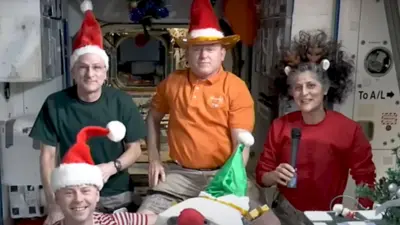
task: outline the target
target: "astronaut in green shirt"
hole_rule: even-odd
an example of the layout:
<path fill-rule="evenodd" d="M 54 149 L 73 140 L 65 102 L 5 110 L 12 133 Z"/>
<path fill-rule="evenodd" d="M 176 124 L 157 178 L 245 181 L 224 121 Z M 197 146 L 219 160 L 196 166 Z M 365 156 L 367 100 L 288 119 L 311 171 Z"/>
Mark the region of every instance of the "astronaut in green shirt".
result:
<path fill-rule="evenodd" d="M 75 82 L 74 86 L 50 95 L 45 101 L 37 117 L 29 137 L 41 142 L 41 154 L 40 159 L 42 183 L 45 191 L 48 210 L 48 218 L 45 224 L 50 224 L 60 219 L 62 215 L 54 200 L 54 194 L 49 184 L 50 176 L 58 160 L 58 156 L 62 158 L 68 149 L 75 143 L 76 135 L 85 126 L 100 126 L 104 127 L 111 121 L 118 120 L 126 126 L 126 135 L 122 142 L 116 143 L 103 137 L 93 138 L 88 142 L 94 162 L 101 168 L 105 184 L 102 190 L 98 210 L 104 212 L 111 212 L 124 207 L 129 210 L 133 200 L 133 187 L 126 169 L 137 160 L 141 153 L 140 140 L 145 138 L 146 130 L 143 119 L 131 96 L 119 90 L 103 85 L 107 77 L 109 59 L 103 47 L 100 27 L 93 14 L 91 2 L 87 0 L 83 2 L 85 15 L 83 22 L 73 46 L 73 53 L 71 57 L 71 73 Z"/>

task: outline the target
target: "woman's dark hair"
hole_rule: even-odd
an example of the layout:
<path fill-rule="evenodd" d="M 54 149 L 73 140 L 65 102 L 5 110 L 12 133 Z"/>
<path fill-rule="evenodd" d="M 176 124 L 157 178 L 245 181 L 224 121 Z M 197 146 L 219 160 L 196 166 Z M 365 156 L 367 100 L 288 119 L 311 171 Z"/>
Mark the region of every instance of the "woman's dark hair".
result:
<path fill-rule="evenodd" d="M 276 91 L 283 97 L 291 99 L 289 91 L 291 78 L 292 78 L 299 73 L 309 71 L 315 73 L 318 79 L 325 88 L 329 87 L 327 98 L 328 102 L 335 103 L 342 103 L 346 98 L 348 94 L 353 88 L 352 74 L 354 70 L 354 64 L 352 60 L 346 56 L 344 52 L 340 50 L 341 44 L 335 41 L 329 39 L 327 34 L 324 31 L 318 30 L 314 33 L 300 31 L 298 36 L 292 41 L 291 48 L 284 51 L 281 59 L 276 67 L 278 75 L 275 82 Z"/>

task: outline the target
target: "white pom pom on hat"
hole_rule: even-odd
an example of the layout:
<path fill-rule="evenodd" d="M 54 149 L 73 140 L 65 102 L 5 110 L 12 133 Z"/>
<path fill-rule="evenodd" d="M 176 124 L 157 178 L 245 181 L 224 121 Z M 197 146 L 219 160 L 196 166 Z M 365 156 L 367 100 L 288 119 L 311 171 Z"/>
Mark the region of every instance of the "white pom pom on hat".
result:
<path fill-rule="evenodd" d="M 93 5 L 92 1 L 88 0 L 85 0 L 81 3 L 80 8 L 83 13 L 89 10 L 93 10 Z"/>
<path fill-rule="evenodd" d="M 255 141 L 253 136 L 250 132 L 246 131 L 240 131 L 238 134 L 238 141 L 248 147 L 252 146 L 253 145 Z"/>
<path fill-rule="evenodd" d="M 123 123 L 122 123 L 119 121 L 111 121 L 106 126 L 109 131 L 108 135 L 107 136 L 111 141 L 116 142 L 122 141 L 126 134 L 126 128 Z"/>

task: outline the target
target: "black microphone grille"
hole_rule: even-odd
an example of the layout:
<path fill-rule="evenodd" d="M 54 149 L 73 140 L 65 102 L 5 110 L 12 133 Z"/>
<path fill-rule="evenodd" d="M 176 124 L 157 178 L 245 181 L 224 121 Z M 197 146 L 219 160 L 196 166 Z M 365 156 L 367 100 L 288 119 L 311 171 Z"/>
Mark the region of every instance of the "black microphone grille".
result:
<path fill-rule="evenodd" d="M 291 132 L 291 136 L 292 140 L 294 138 L 300 138 L 301 136 L 301 130 L 298 128 L 292 128 Z"/>

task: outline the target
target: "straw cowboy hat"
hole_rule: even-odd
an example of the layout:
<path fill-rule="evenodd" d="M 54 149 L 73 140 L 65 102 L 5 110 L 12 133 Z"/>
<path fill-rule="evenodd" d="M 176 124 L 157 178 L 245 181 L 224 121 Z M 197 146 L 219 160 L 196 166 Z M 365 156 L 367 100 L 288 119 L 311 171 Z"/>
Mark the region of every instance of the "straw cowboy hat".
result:
<path fill-rule="evenodd" d="M 175 39 L 177 44 L 182 48 L 187 48 L 188 45 L 193 45 L 210 44 L 219 43 L 228 49 L 233 47 L 240 39 L 240 35 L 236 35 L 224 36 L 224 35 L 219 25 L 218 18 L 214 13 L 213 8 L 209 0 L 193 0 L 191 7 L 190 21 L 190 25 L 187 37 L 181 37 Z"/>

